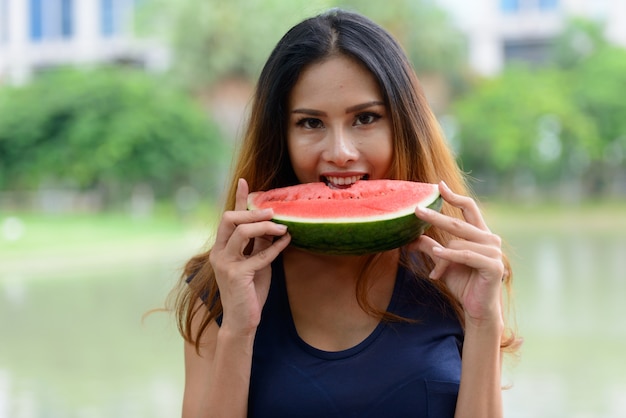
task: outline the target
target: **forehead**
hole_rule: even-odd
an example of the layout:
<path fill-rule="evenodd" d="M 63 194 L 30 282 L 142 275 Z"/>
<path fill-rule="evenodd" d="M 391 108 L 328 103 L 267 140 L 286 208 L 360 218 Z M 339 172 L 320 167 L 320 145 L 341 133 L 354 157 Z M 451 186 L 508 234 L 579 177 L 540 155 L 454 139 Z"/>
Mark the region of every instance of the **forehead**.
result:
<path fill-rule="evenodd" d="M 314 63 L 304 68 L 290 93 L 289 102 L 291 108 L 306 105 L 310 106 L 315 105 L 319 106 L 342 100 L 362 101 L 383 100 L 379 85 L 374 75 L 361 63 L 355 59 L 341 55 L 337 55 Z"/>

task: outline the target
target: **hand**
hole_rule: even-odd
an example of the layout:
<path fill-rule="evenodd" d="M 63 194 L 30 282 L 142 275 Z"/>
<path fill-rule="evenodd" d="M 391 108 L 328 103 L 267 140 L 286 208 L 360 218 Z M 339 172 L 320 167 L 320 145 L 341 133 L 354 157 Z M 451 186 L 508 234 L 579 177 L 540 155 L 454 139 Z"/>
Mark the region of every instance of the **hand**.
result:
<path fill-rule="evenodd" d="M 290 237 L 285 226 L 271 222 L 272 209 L 247 211 L 248 184 L 240 178 L 237 189 L 235 210 L 225 212 L 217 229 L 216 240 L 209 259 L 215 273 L 223 309 L 222 328 L 227 328 L 235 333 L 248 334 L 255 331 L 259 323 L 262 309 L 268 295 L 271 278 L 271 263 L 290 242 Z"/>
<path fill-rule="evenodd" d="M 440 182 L 439 189 L 444 201 L 462 210 L 464 220 L 444 215 L 433 210 L 422 208 L 416 209 L 416 215 L 434 226 L 451 234 L 458 238 L 450 240 L 445 247 L 424 234 L 410 246 L 429 255 L 436 263 L 429 277 L 434 280 L 443 280 L 448 288 L 461 304 L 465 313 L 466 325 L 502 324 L 501 293 L 501 285 L 505 269 L 501 247 L 501 239 L 489 230 L 475 201 L 471 198 L 453 193 L 444 182 Z"/>

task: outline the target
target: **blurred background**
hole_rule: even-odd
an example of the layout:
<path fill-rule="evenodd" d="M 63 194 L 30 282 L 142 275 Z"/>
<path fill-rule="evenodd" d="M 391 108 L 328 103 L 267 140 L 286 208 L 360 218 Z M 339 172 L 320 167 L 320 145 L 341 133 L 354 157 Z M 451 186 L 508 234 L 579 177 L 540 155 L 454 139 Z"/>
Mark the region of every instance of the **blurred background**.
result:
<path fill-rule="evenodd" d="M 141 319 L 145 312 L 163 306 L 185 260 L 205 246 L 219 213 L 224 186 L 256 76 L 274 44 L 293 23 L 329 7 L 339 6 L 360 11 L 390 30 L 401 42 L 415 65 L 428 97 L 482 204 L 490 227 L 504 238 L 514 269 L 514 305 L 518 328 L 525 341 L 519 357 L 505 362 L 505 417 L 626 418 L 626 329 L 622 319 L 626 314 L 626 61 L 626 0 L 420 0 L 364 1 L 202 0 L 0 0 L 0 418 L 79 417 L 178 417 L 183 387 L 182 343 L 171 315 L 160 311 Z"/>

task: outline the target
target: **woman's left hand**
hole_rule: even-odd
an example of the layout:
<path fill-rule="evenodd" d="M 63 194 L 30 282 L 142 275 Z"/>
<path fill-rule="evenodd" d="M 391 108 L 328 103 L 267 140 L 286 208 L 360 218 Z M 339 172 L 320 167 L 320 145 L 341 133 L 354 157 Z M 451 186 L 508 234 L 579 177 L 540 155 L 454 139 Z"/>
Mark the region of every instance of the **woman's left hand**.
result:
<path fill-rule="evenodd" d="M 465 313 L 466 326 L 470 324 L 478 326 L 502 322 L 501 295 L 501 285 L 505 272 L 505 268 L 501 246 L 501 238 L 491 232 L 485 223 L 477 204 L 472 198 L 453 193 L 444 182 L 440 182 L 439 189 L 444 201 L 462 210 L 464 220 L 444 215 L 433 210 L 421 208 L 416 209 L 416 215 L 421 219 L 440 229 L 445 231 L 456 237 L 444 246 L 428 236 L 423 235 L 410 246 L 429 255 L 436 265 L 429 276 L 434 280 L 443 280 L 448 288 L 462 305 Z"/>

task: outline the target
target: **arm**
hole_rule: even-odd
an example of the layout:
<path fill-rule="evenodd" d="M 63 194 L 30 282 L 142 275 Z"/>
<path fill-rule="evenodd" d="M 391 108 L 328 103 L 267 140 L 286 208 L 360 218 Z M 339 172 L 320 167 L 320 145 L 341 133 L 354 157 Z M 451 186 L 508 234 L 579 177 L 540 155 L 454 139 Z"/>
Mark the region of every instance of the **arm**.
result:
<path fill-rule="evenodd" d="M 478 326 L 466 326 L 462 357 L 461 383 L 457 403 L 455 418 L 469 417 L 481 417 L 498 418 L 503 416 L 501 388 L 501 359 L 500 346 L 502 331 L 502 324 L 495 323 Z"/>
<path fill-rule="evenodd" d="M 198 336 L 200 349 L 197 353 L 193 343 L 185 341 L 185 390 L 183 400 L 183 418 L 230 417 L 245 417 L 247 413 L 248 398 L 254 337 L 261 318 L 261 312 L 267 298 L 271 277 L 271 263 L 289 243 L 290 239 L 285 227 L 271 222 L 272 211 L 246 211 L 248 189 L 245 181 L 240 180 L 236 198 L 236 209 L 225 213 L 218 227 L 215 244 L 209 257 L 219 289 L 223 310 L 221 326 L 214 322 L 210 324 L 202 335 Z M 197 312 L 192 321 L 192 335 L 196 335 L 208 307 L 199 299 L 196 303 Z M 252 240 L 253 244 L 250 254 L 246 250 Z"/>
<path fill-rule="evenodd" d="M 220 328 L 214 321 L 203 334 L 199 354 L 196 350 L 194 344 L 186 341 L 184 349 L 185 365 L 185 386 L 182 417 L 187 418 L 214 417 L 245 417 L 247 413 L 247 403 L 254 335 L 236 335 L 227 329 Z M 200 310 L 206 309 L 203 305 Z"/>
<path fill-rule="evenodd" d="M 505 269 L 501 247 L 501 239 L 490 232 L 475 201 L 471 198 L 454 194 L 442 182 L 440 189 L 443 198 L 452 205 L 461 209 L 465 220 L 452 218 L 431 210 L 417 209 L 416 214 L 421 218 L 456 237 L 443 245 L 424 235 L 419 238 L 414 247 L 427 254 L 434 260 L 435 266 L 429 277 L 434 280 L 443 280 L 450 291 L 460 302 L 464 311 L 465 333 L 462 356 L 461 380 L 455 415 L 456 418 L 484 417 L 499 418 L 503 416 L 501 388 L 501 354 L 500 347 L 504 326 L 501 299 L 501 284 Z"/>

